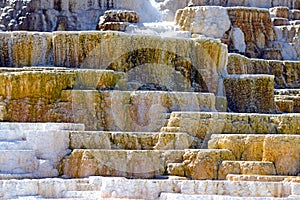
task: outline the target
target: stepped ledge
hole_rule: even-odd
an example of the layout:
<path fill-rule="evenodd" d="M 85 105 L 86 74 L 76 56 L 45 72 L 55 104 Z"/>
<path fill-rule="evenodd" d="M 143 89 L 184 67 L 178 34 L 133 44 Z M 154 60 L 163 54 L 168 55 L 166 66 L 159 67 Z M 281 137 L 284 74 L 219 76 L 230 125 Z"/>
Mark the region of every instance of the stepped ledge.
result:
<path fill-rule="evenodd" d="M 215 200 L 262 199 L 295 200 L 300 198 L 300 0 L 147 0 L 0 0 L 0 199 L 139 199 L 162 200 L 198 199 Z"/>

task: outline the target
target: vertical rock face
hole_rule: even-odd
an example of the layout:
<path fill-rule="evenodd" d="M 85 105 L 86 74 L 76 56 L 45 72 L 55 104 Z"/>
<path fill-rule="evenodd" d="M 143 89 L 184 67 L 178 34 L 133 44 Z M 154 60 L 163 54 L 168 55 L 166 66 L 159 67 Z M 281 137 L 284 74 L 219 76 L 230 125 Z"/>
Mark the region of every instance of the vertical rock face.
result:
<path fill-rule="evenodd" d="M 55 121 L 63 118 L 62 116 L 54 114 L 56 109 L 60 109 L 60 106 L 56 107 L 54 103 L 60 96 L 61 90 L 72 86 L 74 79 L 74 75 L 70 73 L 48 72 L 44 73 L 36 72 L 18 72 L 14 73 L 1 73 L 1 87 L 0 92 L 1 100 L 1 104 L 6 106 L 5 114 L 1 120 L 14 121 Z M 63 108 L 60 113 L 63 114 Z"/>
<path fill-rule="evenodd" d="M 164 38 L 149 36 L 130 35 L 112 32 L 88 32 L 82 33 L 78 32 L 72 33 L 59 32 L 54 34 L 53 42 L 54 44 L 54 66 L 61 66 L 87 68 L 94 68 L 107 69 L 129 73 L 129 74 L 135 70 L 139 73 L 143 72 L 143 67 L 148 64 L 153 64 L 158 66 L 162 65 L 171 67 L 182 77 L 187 80 L 196 91 L 205 91 L 212 92 L 219 96 L 224 96 L 223 89 L 222 77 L 226 75 L 225 67 L 227 60 L 226 56 L 227 54 L 225 45 L 216 40 L 204 39 L 188 39 L 188 40 Z"/>
<path fill-rule="evenodd" d="M 15 67 L 26 66 L 49 65 L 52 60 L 52 48 L 51 50 L 52 42 L 52 33 L 24 32 L 15 32 L 11 33 L 0 33 L 0 37 L 1 41 L 0 43 L 2 47 L 0 51 L 1 52 L 0 57 L 0 66 L 11 66 Z"/>
<path fill-rule="evenodd" d="M 197 150 L 187 150 L 183 156 L 186 176 L 192 179 L 204 180 L 207 179 L 217 179 L 218 177 L 218 173 L 219 163 L 223 160 L 234 160 L 234 157 L 231 151 L 225 150 L 214 151 L 206 150 L 199 151 Z"/>
<path fill-rule="evenodd" d="M 231 75 L 225 79 L 224 83 L 226 90 L 226 96 L 228 100 L 228 106 L 230 110 L 234 112 L 259 113 L 276 113 L 276 106 L 274 102 L 274 76 L 266 75 Z"/>
<path fill-rule="evenodd" d="M 28 1 L 18 0 L 14 1 L 4 0 L 0 6 L 4 8 L 1 13 L 0 20 L 0 29 L 6 31 L 26 30 L 35 31 L 48 31 L 63 30 L 67 31 L 82 30 L 95 30 L 100 16 L 104 13 L 105 10 L 114 9 L 129 9 L 138 11 L 142 16 L 142 21 L 160 20 L 160 15 L 157 9 L 147 0 L 140 1 L 132 0 L 125 1 L 103 0 L 84 0 L 80 1 L 74 0 L 26 0 Z"/>
<path fill-rule="evenodd" d="M 227 69 L 229 74 L 267 74 L 275 76 L 275 88 L 300 88 L 299 73 L 300 66 L 299 62 L 291 61 L 282 61 L 270 60 L 254 59 L 250 59 L 244 56 L 237 54 L 229 54 L 228 61 Z"/>
<path fill-rule="evenodd" d="M 237 27 L 241 29 L 244 34 L 246 46 L 246 50 L 245 54 L 249 57 L 260 58 L 264 57 L 266 49 L 270 47 L 270 42 L 277 40 L 273 27 L 269 12 L 270 11 L 262 9 L 244 8 L 238 7 L 236 8 L 228 8 L 228 13 L 233 27 Z"/>
<path fill-rule="evenodd" d="M 276 137 L 277 136 L 270 136 L 266 137 L 264 144 L 265 148 L 263 159 L 263 160 L 267 160 L 273 162 L 276 168 L 278 174 L 285 175 L 296 175 L 299 173 L 300 167 L 300 156 L 299 154 L 300 150 L 299 146 L 300 138 L 298 137 L 289 138 L 288 136 L 282 136 L 284 135 Z"/>
<path fill-rule="evenodd" d="M 170 92 L 148 91 L 124 92 L 126 91 L 115 91 L 113 92 L 103 92 L 102 95 L 103 102 L 102 102 L 104 110 L 102 115 L 103 117 L 105 130 L 126 131 L 159 131 L 161 127 L 165 124 L 166 120 L 164 117 L 164 113 L 169 113 L 176 110 L 193 111 L 215 111 L 214 103 L 215 105 L 214 95 L 206 94 L 188 93 Z"/>
<path fill-rule="evenodd" d="M 25 32 L 16 32 L 10 33 L 6 32 L 0 34 L 2 49 L 0 49 L 0 64 L 3 66 L 13 67 L 32 66 L 36 65 L 43 66 L 52 65 L 62 67 L 66 67 L 108 69 L 128 73 L 129 80 L 134 80 L 139 81 L 138 77 L 145 73 L 159 81 L 149 83 L 156 84 L 159 82 L 165 84 L 169 90 L 190 91 L 201 91 L 212 92 L 219 96 L 224 96 L 222 77 L 226 76 L 227 51 L 227 47 L 217 40 L 207 39 L 176 39 L 151 36 L 129 35 L 124 33 L 108 32 L 63 32 L 47 33 Z M 175 79 L 179 80 L 177 85 L 170 82 Z M 156 71 L 156 76 L 151 75 L 152 71 Z M 155 70 L 152 68 L 159 68 L 161 72 Z M 172 73 L 164 74 L 165 70 Z M 147 80 L 152 81 L 148 76 Z M 168 79 L 164 79 L 167 75 Z"/>
<path fill-rule="evenodd" d="M 287 7 L 274 7 L 269 9 L 270 13 L 276 17 L 289 19 L 290 11 L 289 13 L 289 8 Z"/>
<path fill-rule="evenodd" d="M 32 122 L 73 122 L 78 121 L 87 125 L 87 129 L 91 130 L 95 130 L 103 128 L 103 123 L 101 123 L 100 95 L 97 89 L 110 89 L 114 87 L 120 76 L 111 71 L 91 72 L 86 72 L 89 70 L 72 71 L 74 70 L 40 70 L 32 71 L 23 69 L 19 69 L 14 71 L 8 69 L 0 73 L 0 78 L 1 85 L 0 89 L 1 121 Z M 71 92 L 70 88 L 79 89 Z M 88 89 L 95 89 L 91 91 Z M 81 91 L 85 89 L 87 91 Z"/>
<path fill-rule="evenodd" d="M 66 30 L 78 30 L 95 29 L 99 17 L 105 9 L 108 9 L 113 6 L 109 0 L 105 1 L 87 0 L 82 1 L 66 0 L 37 0 L 23 1 L 17 0 L 19 1 L 5 1 L 4 6 L 6 6 L 0 18 L 1 30 L 20 30 L 43 31 Z"/>

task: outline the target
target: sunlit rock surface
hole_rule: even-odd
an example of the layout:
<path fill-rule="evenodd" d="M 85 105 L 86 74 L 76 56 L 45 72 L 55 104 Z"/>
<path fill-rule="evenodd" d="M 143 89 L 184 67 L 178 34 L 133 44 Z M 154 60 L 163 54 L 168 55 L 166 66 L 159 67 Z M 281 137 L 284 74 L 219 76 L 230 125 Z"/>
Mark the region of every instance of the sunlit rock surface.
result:
<path fill-rule="evenodd" d="M 211 134 L 218 134 L 227 133 L 237 134 L 241 133 L 246 134 L 291 134 L 299 134 L 300 129 L 300 125 L 298 122 L 300 116 L 297 114 L 284 114 L 286 115 L 274 114 L 269 115 L 267 114 L 243 113 L 227 113 L 187 112 L 172 112 L 169 120 L 166 126 L 161 129 L 162 132 L 186 132 L 191 135 L 204 139 L 207 134 L 210 139 Z"/>
<path fill-rule="evenodd" d="M 227 69 L 229 74 L 265 74 L 274 75 L 275 88 L 299 88 L 298 69 L 299 71 L 299 62 L 287 61 L 272 60 L 254 59 L 250 59 L 244 56 L 237 54 L 229 54 L 228 58 L 228 62 Z"/>
<path fill-rule="evenodd" d="M 32 178 L 51 177 L 55 177 L 59 175 L 57 167 L 63 157 L 69 153 L 69 136 L 68 132 L 72 130 L 76 130 L 80 131 L 84 130 L 84 126 L 80 124 L 48 123 L 4 123 L 0 122 L 1 148 L 0 150 L 1 154 L 0 163 L 1 161 L 0 175 L 1 179 L 22 178 Z M 56 139 L 60 137 L 60 141 Z M 5 133 L 6 137 L 3 137 Z"/>
<path fill-rule="evenodd" d="M 76 149 L 78 150 L 74 150 L 70 156 L 64 158 L 61 166 L 59 167 L 60 173 L 68 177 L 78 178 L 81 177 L 86 177 L 91 175 L 110 176 L 119 176 L 131 178 L 153 178 L 157 175 L 163 174 L 167 163 L 178 162 L 182 161 L 182 156 L 185 151 L 176 151 L 172 150 L 166 151 L 150 151 L 130 150 L 126 151 L 118 150 L 80 150 Z"/>
<path fill-rule="evenodd" d="M 230 151 L 224 150 L 218 150 L 220 151 L 212 150 L 214 151 L 208 150 L 189 150 L 191 151 L 186 151 L 184 155 L 183 156 L 183 160 L 185 171 L 185 175 L 190 178 L 195 179 L 201 180 L 210 179 L 217 179 L 218 177 L 218 173 L 219 163 L 223 160 L 232 160 L 235 158 L 234 157 Z"/>
<path fill-rule="evenodd" d="M 227 175 L 230 174 L 245 174 L 243 175 L 253 174 L 251 175 L 257 174 L 262 176 L 265 175 L 274 175 L 276 174 L 276 170 L 273 163 L 271 162 L 265 162 L 247 161 L 223 161 L 220 165 L 218 173 L 218 179 L 226 179 Z"/>
<path fill-rule="evenodd" d="M 275 90 L 275 101 L 278 107 L 281 111 L 286 113 L 290 112 L 299 113 L 300 111 L 300 107 L 299 91 L 298 89 L 278 89 L 280 90 Z"/>
<path fill-rule="evenodd" d="M 299 135 L 247 135 L 249 134 L 242 135 L 240 134 L 236 135 L 230 134 L 228 135 L 213 135 L 211 140 L 209 142 L 209 148 L 216 149 L 227 149 L 232 151 L 238 160 L 255 161 L 265 161 L 274 163 L 276 171 L 277 172 L 273 174 L 286 175 L 297 175 L 299 172 L 299 161 L 300 159 L 298 154 L 299 150 L 298 151 Z M 277 145 L 282 146 L 279 150 Z M 288 155 L 284 155 L 288 153 L 289 151 Z"/>
<path fill-rule="evenodd" d="M 230 0 L 131 0 L 5 0 L 0 2 L 0 121 L 6 121 L 0 123 L 0 199 L 100 199 L 104 198 L 123 199 L 289 199 L 300 199 L 300 162 L 299 151 L 300 115 L 293 112 L 300 112 L 299 67 L 299 40 L 300 0 L 285 1 L 271 0 L 248 0 L 244 1 Z"/>
<path fill-rule="evenodd" d="M 222 7 L 217 7 L 209 6 L 205 7 L 200 7 L 194 6 L 196 7 L 188 7 L 181 10 L 178 10 L 175 18 L 177 23 L 180 27 L 183 30 L 198 34 L 202 34 L 209 37 L 218 38 L 222 38 L 225 32 L 229 30 L 231 23 L 226 9 Z"/>
<path fill-rule="evenodd" d="M 269 11 L 266 9 L 261 9 L 238 7 L 228 8 L 228 13 L 233 27 L 238 27 L 243 31 L 245 39 L 246 47 L 245 55 L 256 58 L 264 58 L 265 54 L 264 50 L 267 48 L 271 48 L 267 45 L 272 41 L 274 41 L 277 39 L 272 24 Z M 274 59 L 279 58 L 275 57 L 271 57 Z"/>

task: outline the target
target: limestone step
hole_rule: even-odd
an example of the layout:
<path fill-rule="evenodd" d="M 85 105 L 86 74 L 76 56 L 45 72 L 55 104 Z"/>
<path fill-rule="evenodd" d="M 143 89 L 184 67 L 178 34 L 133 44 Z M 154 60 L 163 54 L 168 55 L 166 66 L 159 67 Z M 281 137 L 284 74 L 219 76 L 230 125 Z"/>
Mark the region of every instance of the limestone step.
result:
<path fill-rule="evenodd" d="M 300 176 L 287 176 L 269 175 L 258 175 L 250 174 L 252 175 L 238 174 L 229 174 L 226 176 L 226 180 L 231 181 L 251 181 L 268 182 L 279 182 L 283 181 L 288 182 L 293 182 L 294 179 L 295 181 L 300 178 L 298 177 Z"/>
<path fill-rule="evenodd" d="M 204 141 L 208 138 L 213 134 L 241 134 L 239 133 L 248 134 L 300 134 L 300 129 L 299 124 L 300 118 L 300 114 L 264 114 L 242 113 L 230 113 L 220 112 L 216 113 L 212 112 L 172 112 L 170 118 L 166 127 L 161 128 L 161 132 L 185 132 L 192 136 L 198 137 L 199 139 Z"/>
<path fill-rule="evenodd" d="M 300 184 L 296 183 L 282 182 L 266 182 L 244 181 L 217 181 L 205 180 L 201 181 L 195 180 L 173 180 L 165 179 L 161 180 L 151 179 L 128 179 L 120 177 L 90 177 L 89 180 L 97 186 L 96 191 L 101 191 L 97 199 L 105 198 L 108 199 L 116 199 L 120 198 L 127 199 L 160 199 L 162 193 L 178 193 L 184 195 L 225 195 L 247 199 L 254 196 L 262 199 L 271 198 L 276 199 L 280 197 L 284 197 L 286 198 L 291 195 L 299 195 L 299 188 Z M 11 180 L 0 180 L 0 189 L 1 199 L 16 199 L 20 198 L 47 199 L 64 199 L 63 193 L 70 191 L 78 191 L 76 188 L 79 181 L 77 180 L 87 180 L 85 179 L 71 179 L 49 178 L 47 179 L 33 179 Z M 73 199 L 71 198 L 64 197 L 67 199 Z"/>
<path fill-rule="evenodd" d="M 159 200 L 187 200 L 185 199 L 193 200 L 246 200 L 244 199 L 253 200 L 275 200 L 273 199 L 280 200 L 293 200 L 294 197 L 279 198 L 269 197 L 242 197 L 226 195 L 213 195 L 197 194 L 199 195 L 193 194 L 189 194 L 171 193 L 161 193 Z"/>
<path fill-rule="evenodd" d="M 288 198 L 288 200 L 299 200 L 300 199 L 300 195 L 290 195 Z"/>
<path fill-rule="evenodd" d="M 220 163 L 224 160 L 234 160 L 233 154 L 229 150 L 219 149 L 218 150 L 214 149 L 186 149 L 183 158 L 183 162 L 171 162 L 167 163 L 166 168 L 166 174 L 174 176 L 185 177 L 189 179 L 200 180 L 213 180 L 218 179 L 218 170 Z"/>
<path fill-rule="evenodd" d="M 1 141 L 0 139 L 0 150 L 31 150 L 31 148 L 29 144 L 26 140 L 13 140 Z"/>
<path fill-rule="evenodd" d="M 184 163 L 168 163 L 167 166 L 167 174 L 174 176 L 185 177 L 185 167 Z"/>
<path fill-rule="evenodd" d="M 34 200 L 43 199 L 43 197 L 38 195 L 27 195 L 29 196 L 25 195 L 27 196 L 19 196 L 14 198 L 10 198 L 10 200 Z"/>
<path fill-rule="evenodd" d="M 290 21 L 290 24 L 294 26 L 300 25 L 300 20 L 292 20 L 294 21 Z"/>
<path fill-rule="evenodd" d="M 289 20 L 285 18 L 275 17 L 273 18 L 272 19 L 273 25 L 276 26 L 281 26 L 290 25 L 290 24 Z"/>
<path fill-rule="evenodd" d="M 94 149 L 90 150 L 76 149 L 69 155 L 64 158 L 60 167 L 60 173 L 66 177 L 75 178 L 91 176 L 91 175 L 96 176 L 119 176 L 131 178 L 152 178 L 158 175 L 164 174 L 167 163 L 182 162 L 182 157 L 184 153 L 184 150 L 114 150 L 102 150 Z"/>
<path fill-rule="evenodd" d="M 104 108 L 103 117 L 105 121 L 104 130 L 118 131 L 135 132 L 141 131 L 144 132 L 155 132 L 159 131 L 161 127 L 165 125 L 167 121 L 165 113 L 169 113 L 180 110 L 185 111 L 210 111 L 212 112 L 216 111 L 215 104 L 215 95 L 211 93 L 183 92 L 155 91 L 119 91 L 113 90 L 111 91 L 104 91 L 100 93 Z"/>
<path fill-rule="evenodd" d="M 18 174 L 23 173 L 28 173 L 33 172 L 38 169 L 39 162 L 38 160 L 35 156 L 35 152 L 31 150 L 0 150 L 0 173 L 14 173 Z"/>
<path fill-rule="evenodd" d="M 101 191 L 67 191 L 63 193 L 63 197 L 66 198 L 72 198 L 79 199 L 77 198 L 93 199 L 98 199 L 101 195 Z"/>
<path fill-rule="evenodd" d="M 274 92 L 275 95 L 286 95 L 295 96 L 299 96 L 300 94 L 300 89 L 275 89 Z"/>
<path fill-rule="evenodd" d="M 0 180 L 4 180 L 19 179 L 26 179 L 35 178 L 35 174 L 33 173 L 0 173 Z"/>
<path fill-rule="evenodd" d="M 300 89 L 276 89 L 278 90 L 274 90 L 275 96 L 275 101 L 280 110 L 280 111 L 284 112 L 288 110 L 290 112 L 299 113 L 300 111 Z"/>
<path fill-rule="evenodd" d="M 293 154 L 297 155 L 298 149 L 299 144 L 300 146 L 300 135 L 276 134 L 212 134 L 208 146 L 209 149 L 227 149 L 233 152 L 237 160 L 254 161 L 260 161 L 267 158 L 267 153 L 272 153 L 291 150 L 288 154 L 292 155 Z M 283 146 L 288 144 L 292 146 Z M 295 148 L 295 152 L 291 149 Z"/>
<path fill-rule="evenodd" d="M 252 161 L 221 161 L 223 162 L 219 165 L 218 174 L 218 179 L 226 179 L 227 175 L 230 174 L 243 174 L 248 175 L 246 174 L 266 175 L 276 175 L 276 170 L 274 165 L 272 162 Z"/>
<path fill-rule="evenodd" d="M 17 123 L 5 122 L 1 122 L 0 125 L 0 130 L 13 130 L 17 131 L 36 130 L 44 131 L 57 130 L 66 130 L 83 131 L 84 129 L 84 125 L 82 124 L 63 123 Z"/>
<path fill-rule="evenodd" d="M 291 113 L 295 112 L 294 105 L 294 99 L 292 100 L 288 97 L 289 98 L 281 97 L 283 96 L 277 97 L 275 95 L 275 102 L 277 106 L 280 111 L 280 112 L 285 113 Z"/>
<path fill-rule="evenodd" d="M 0 130 L 0 140 L 25 140 L 26 138 L 26 133 L 25 135 L 24 131 L 12 130 L 7 129 L 9 130 Z M 1 129 L 1 125 L 0 127 Z"/>
<path fill-rule="evenodd" d="M 275 166 L 278 175 L 297 175 L 300 171 L 299 165 L 300 157 L 299 153 L 300 151 L 300 135 L 266 134 L 213 134 L 210 141 L 208 145 L 209 149 L 226 149 L 231 151 L 237 160 L 252 161 L 262 161 L 273 162 Z"/>
<path fill-rule="evenodd" d="M 120 132 L 98 131 L 82 131 L 80 132 L 70 132 L 70 148 L 73 149 L 119 149 L 136 150 L 167 149 L 186 149 L 191 147 L 193 142 L 192 138 L 188 134 L 184 133 L 170 133 L 148 132 Z"/>

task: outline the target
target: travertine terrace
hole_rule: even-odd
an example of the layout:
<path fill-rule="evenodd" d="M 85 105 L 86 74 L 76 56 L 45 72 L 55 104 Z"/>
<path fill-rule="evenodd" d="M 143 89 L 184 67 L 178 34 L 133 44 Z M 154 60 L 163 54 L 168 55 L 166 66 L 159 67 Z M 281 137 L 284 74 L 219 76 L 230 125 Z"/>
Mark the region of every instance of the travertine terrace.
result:
<path fill-rule="evenodd" d="M 1 0 L 0 6 L 0 199 L 148 199 L 169 200 L 191 199 L 232 200 L 243 199 L 300 199 L 300 0 L 127 0 Z"/>

